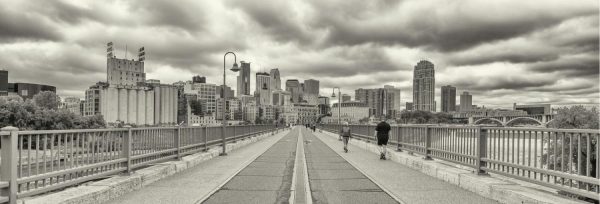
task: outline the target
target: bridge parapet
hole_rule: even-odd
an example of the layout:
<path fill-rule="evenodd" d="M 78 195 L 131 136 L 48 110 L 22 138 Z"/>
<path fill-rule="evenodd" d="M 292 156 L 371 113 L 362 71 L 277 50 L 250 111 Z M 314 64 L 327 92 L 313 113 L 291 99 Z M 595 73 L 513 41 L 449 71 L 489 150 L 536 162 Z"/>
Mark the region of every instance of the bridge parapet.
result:
<path fill-rule="evenodd" d="M 514 178 L 563 191 L 590 198 L 597 199 L 600 192 L 600 187 L 598 181 L 600 174 L 598 170 L 599 161 L 600 153 L 599 148 L 600 134 L 599 130 L 586 130 L 535 128 L 464 126 L 414 125 L 393 126 L 390 136 L 390 144 L 395 145 L 399 151 L 406 151 L 422 155 L 427 159 L 438 159 L 473 168 L 477 174 L 492 173 Z M 354 137 L 369 141 L 376 141 L 374 134 L 375 126 L 363 125 L 350 125 Z M 328 124 L 321 127 L 338 133 L 340 125 Z"/>
<path fill-rule="evenodd" d="M 21 131 L 12 127 L 3 128 L 0 132 L 2 149 L 0 171 L 0 203 L 16 203 L 17 199 L 80 184 L 92 180 L 122 173 L 129 173 L 134 169 L 172 159 L 179 159 L 184 156 L 204 151 L 210 147 L 220 145 L 222 141 L 221 136 L 225 134 L 226 141 L 234 141 L 269 132 L 279 130 L 276 125 L 249 125 L 247 126 L 206 127 L 160 127 L 138 128 L 96 129 L 75 130 Z"/>

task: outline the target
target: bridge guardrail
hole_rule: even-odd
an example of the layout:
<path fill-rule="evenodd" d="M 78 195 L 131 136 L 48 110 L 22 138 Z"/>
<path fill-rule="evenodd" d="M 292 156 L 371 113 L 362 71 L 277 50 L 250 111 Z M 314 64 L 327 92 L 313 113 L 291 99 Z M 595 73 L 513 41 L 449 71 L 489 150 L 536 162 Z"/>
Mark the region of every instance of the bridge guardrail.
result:
<path fill-rule="evenodd" d="M 491 127 L 475 126 L 404 125 L 392 126 L 389 143 L 396 146 L 399 151 L 406 151 L 423 155 L 425 159 L 438 159 L 473 168 L 475 173 L 480 174 L 493 173 L 514 178 L 589 198 L 596 199 L 600 196 L 600 173 L 598 169 L 600 165 L 600 130 L 564 129 Z M 353 136 L 364 140 L 375 141 L 375 126 L 369 125 L 350 125 Z M 320 128 L 337 134 L 342 126 L 335 124 L 325 124 Z"/>
<path fill-rule="evenodd" d="M 214 127 L 163 127 L 141 128 L 95 129 L 77 130 L 20 131 L 13 127 L 4 127 L 0 133 L 1 140 L 0 169 L 0 203 L 16 203 L 16 199 L 39 194 L 120 173 L 128 173 L 137 168 L 167 160 L 180 158 L 184 156 L 207 150 L 211 146 L 221 145 L 222 126 Z M 247 126 L 227 126 L 224 130 L 226 137 L 226 141 L 234 141 L 258 134 L 279 130 L 275 125 L 249 125 Z"/>

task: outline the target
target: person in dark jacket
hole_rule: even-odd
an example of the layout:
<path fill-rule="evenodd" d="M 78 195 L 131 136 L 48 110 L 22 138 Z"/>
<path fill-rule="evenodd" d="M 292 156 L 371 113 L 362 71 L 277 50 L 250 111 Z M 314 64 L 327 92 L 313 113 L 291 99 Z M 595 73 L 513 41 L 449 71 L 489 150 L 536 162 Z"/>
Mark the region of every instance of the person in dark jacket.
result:
<path fill-rule="evenodd" d="M 391 126 L 387 123 L 385 119 L 383 119 L 376 127 L 376 132 L 377 144 L 380 150 L 380 159 L 382 160 L 386 160 L 386 158 L 387 148 L 386 148 L 388 141 L 389 137 L 389 133 L 391 129 Z"/>
<path fill-rule="evenodd" d="M 348 147 L 347 149 L 348 142 L 351 136 L 351 131 L 348 122 L 343 122 L 343 125 L 341 129 L 340 130 L 340 137 L 344 138 L 342 139 L 344 147 L 343 148 L 346 153 L 348 152 Z"/>

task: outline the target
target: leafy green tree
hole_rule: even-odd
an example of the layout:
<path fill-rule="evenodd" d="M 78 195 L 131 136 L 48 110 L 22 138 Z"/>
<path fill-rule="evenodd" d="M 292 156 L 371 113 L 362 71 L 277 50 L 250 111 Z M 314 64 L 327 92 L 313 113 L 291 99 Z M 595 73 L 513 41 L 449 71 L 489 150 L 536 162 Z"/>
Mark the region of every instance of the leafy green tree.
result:
<path fill-rule="evenodd" d="M 34 94 L 33 100 L 36 105 L 41 108 L 50 109 L 54 110 L 57 109 L 60 102 L 60 98 L 56 95 L 56 93 L 49 91 L 43 91 L 39 93 L 35 95 Z"/>

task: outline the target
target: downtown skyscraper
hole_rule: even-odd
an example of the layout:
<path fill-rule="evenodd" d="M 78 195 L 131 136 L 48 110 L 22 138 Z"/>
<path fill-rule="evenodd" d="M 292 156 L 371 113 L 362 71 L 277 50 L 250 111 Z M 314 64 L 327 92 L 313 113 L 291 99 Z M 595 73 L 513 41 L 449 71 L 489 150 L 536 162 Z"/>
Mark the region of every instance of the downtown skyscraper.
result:
<path fill-rule="evenodd" d="M 468 94 L 470 93 L 465 91 L 460 96 L 460 107 L 459 107 L 462 112 L 468 111 L 472 109 L 472 95 Z"/>
<path fill-rule="evenodd" d="M 370 108 L 369 115 L 381 118 L 383 117 L 394 118 L 398 110 L 394 107 L 399 102 L 400 98 L 400 93 L 396 89 L 391 86 L 388 86 L 384 88 L 368 89 L 364 89 L 360 88 L 355 90 L 355 100 L 365 104 Z"/>
<path fill-rule="evenodd" d="M 436 112 L 435 93 L 435 77 L 434 64 L 426 60 L 422 60 L 414 67 L 413 84 L 413 106 L 414 110 L 419 110 Z"/>
<path fill-rule="evenodd" d="M 301 99 L 302 96 L 301 91 L 301 87 L 299 81 L 296 79 L 290 79 L 286 81 L 286 91 L 290 92 L 291 94 L 291 99 L 293 103 L 299 103 Z"/>
<path fill-rule="evenodd" d="M 256 76 L 255 96 L 257 96 L 258 100 L 258 104 L 263 105 L 271 105 L 272 102 L 271 97 L 271 78 L 269 73 L 263 72 L 258 72 L 257 71 Z"/>
<path fill-rule="evenodd" d="M 249 95 L 251 94 L 250 89 L 250 76 L 251 78 L 250 69 L 250 62 L 241 61 L 240 72 L 237 78 L 237 96 L 239 97 L 245 95 Z"/>
<path fill-rule="evenodd" d="M 441 111 L 444 112 L 451 112 L 456 111 L 456 87 L 450 86 L 451 85 L 441 86 Z"/>
<path fill-rule="evenodd" d="M 271 90 L 281 90 L 281 82 L 280 73 L 278 68 L 275 68 L 270 70 L 271 84 Z"/>

